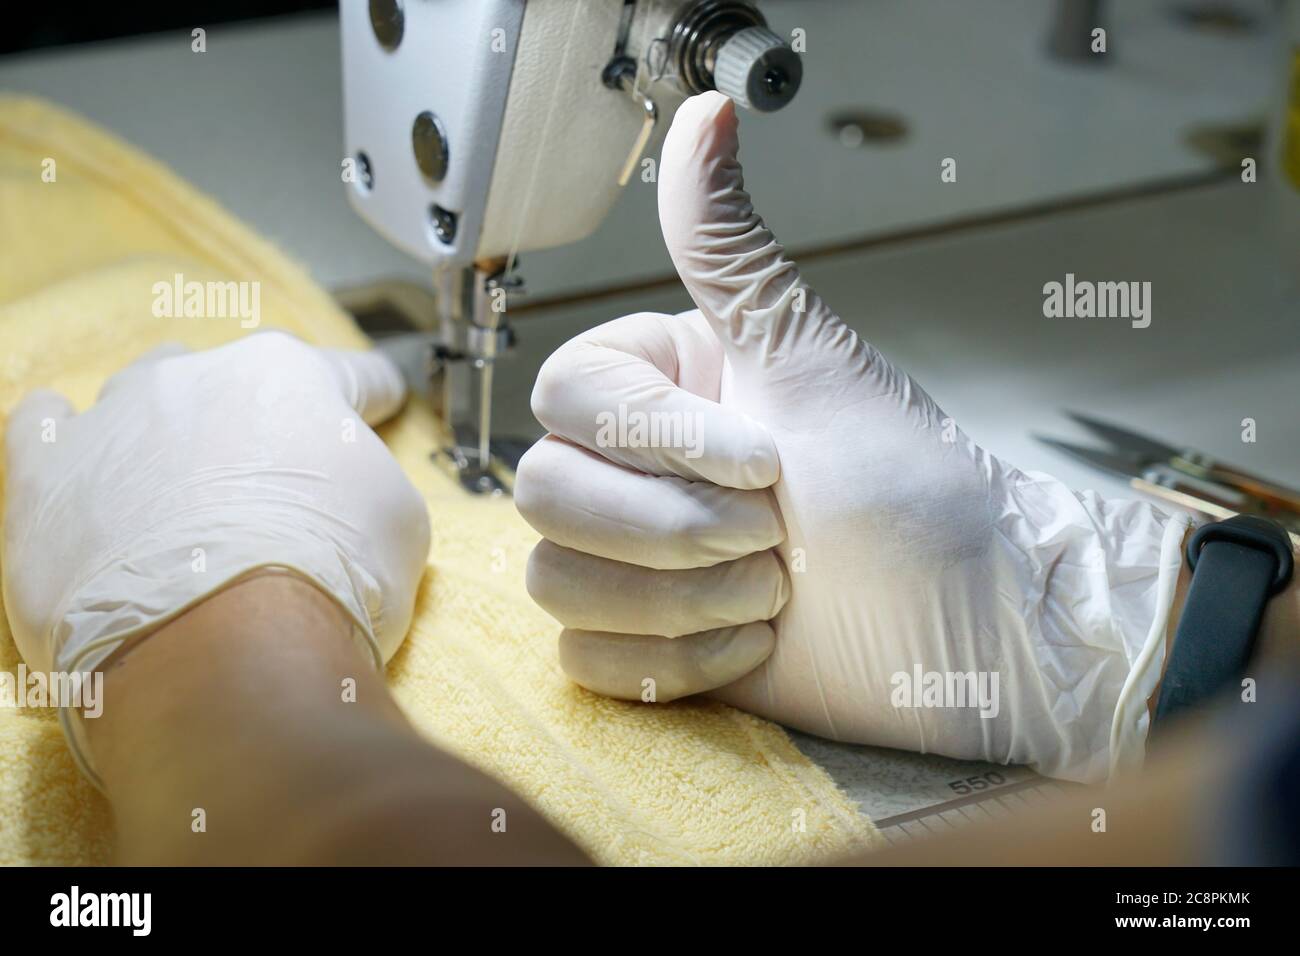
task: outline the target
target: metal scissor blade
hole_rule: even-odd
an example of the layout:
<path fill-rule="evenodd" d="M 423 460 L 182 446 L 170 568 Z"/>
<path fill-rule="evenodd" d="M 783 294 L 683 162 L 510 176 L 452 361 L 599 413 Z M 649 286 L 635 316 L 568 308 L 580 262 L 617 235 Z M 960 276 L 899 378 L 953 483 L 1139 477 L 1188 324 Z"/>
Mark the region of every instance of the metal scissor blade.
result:
<path fill-rule="evenodd" d="M 1182 450 L 1113 424 L 1106 423 L 1072 410 L 1066 410 L 1066 415 L 1110 444 L 1114 449 L 1133 454 L 1144 465 L 1169 462 L 1183 454 Z"/>
<path fill-rule="evenodd" d="M 1140 477 L 1144 471 L 1144 463 L 1141 455 L 1132 452 L 1103 450 L 1076 444 L 1041 435 L 1034 435 L 1037 440 L 1092 467 L 1106 471 L 1125 479 Z"/>
<path fill-rule="evenodd" d="M 1139 452 L 1106 450 L 1083 446 L 1036 434 L 1037 439 L 1051 447 L 1093 467 L 1130 481 L 1135 478 L 1176 490 L 1192 494 L 1238 511 L 1247 510 L 1251 505 L 1251 500 L 1238 489 L 1183 473 L 1163 462 L 1148 464 Z"/>

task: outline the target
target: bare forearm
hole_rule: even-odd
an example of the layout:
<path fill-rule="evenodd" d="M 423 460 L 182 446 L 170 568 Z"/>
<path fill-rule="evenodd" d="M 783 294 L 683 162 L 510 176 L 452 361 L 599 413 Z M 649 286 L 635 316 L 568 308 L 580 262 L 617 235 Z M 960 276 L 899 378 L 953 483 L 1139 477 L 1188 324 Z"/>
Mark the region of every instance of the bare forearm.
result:
<path fill-rule="evenodd" d="M 1257 652 L 1259 659 L 1267 664 L 1278 664 L 1288 661 L 1293 664 L 1300 655 L 1300 574 L 1293 574 L 1291 582 L 1282 592 L 1271 599 L 1266 607 L 1257 644 Z M 1300 568 L 1300 549 L 1295 554 L 1295 564 Z"/>
<path fill-rule="evenodd" d="M 379 677 L 353 644 L 347 619 L 328 598 L 307 583 L 285 575 L 262 575 L 225 590 L 121 654 L 106 671 L 104 716 L 88 722 L 92 754 L 114 807 L 123 863 L 570 863 L 584 860 L 573 845 L 505 787 L 425 743 L 398 712 Z M 505 832 L 492 828 L 504 811 Z"/>

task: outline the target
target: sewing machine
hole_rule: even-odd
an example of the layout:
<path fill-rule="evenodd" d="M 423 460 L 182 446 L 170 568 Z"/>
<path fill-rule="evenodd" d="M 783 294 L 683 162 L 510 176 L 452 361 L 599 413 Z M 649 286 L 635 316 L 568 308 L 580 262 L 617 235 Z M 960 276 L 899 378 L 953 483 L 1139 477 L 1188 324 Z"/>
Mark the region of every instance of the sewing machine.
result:
<path fill-rule="evenodd" d="M 494 365 L 513 343 L 508 304 L 523 291 L 519 253 L 574 243 L 595 231 L 632 178 L 654 182 L 654 150 L 684 97 L 715 88 L 750 110 L 773 111 L 789 103 L 802 81 L 801 57 L 768 26 L 754 4 L 732 0 L 448 0 L 432 3 L 397 0 L 340 0 L 346 154 L 342 175 L 354 210 L 391 243 L 434 268 L 434 327 L 384 342 L 411 382 L 425 392 L 450 430 L 442 451 L 468 491 L 500 494 L 527 443 L 493 435 L 491 419 Z"/>
<path fill-rule="evenodd" d="M 810 38 L 798 108 L 744 127 L 745 170 L 767 217 L 815 287 L 860 331 L 921 380 L 986 447 L 1015 462 L 1118 497 L 1130 489 L 1037 445 L 1032 433 L 1063 429 L 1059 408 L 1083 405 L 1121 420 L 1140 407 L 1144 426 L 1270 471 L 1295 476 L 1300 426 L 1273 398 L 1294 393 L 1298 362 L 1292 336 L 1296 268 L 1278 269 L 1277 254 L 1300 255 L 1300 243 L 1269 240 L 1269 219 L 1294 240 L 1300 230 L 1296 191 L 1239 180 L 1242 143 L 1227 135 L 1224 159 L 1201 147 L 1203 130 L 1232 134 L 1249 116 L 1283 118 L 1284 55 L 1272 2 L 1235 0 L 1231 7 L 1112 3 L 1106 10 L 1118 57 L 1108 65 L 1071 66 L 1054 51 L 1064 6 L 1029 0 L 984 5 L 951 0 L 903 5 L 829 0 L 759 0 L 774 26 L 803 28 Z M 331 11 L 222 27 L 209 54 L 193 54 L 188 31 L 0 59 L 0 84 L 74 107 L 157 157 L 295 256 L 349 308 L 382 287 L 389 311 L 439 337 L 438 311 L 424 264 L 361 224 L 339 195 L 339 161 L 365 148 L 376 190 L 410 174 L 403 210 L 427 217 L 430 192 L 411 171 L 411 125 L 418 112 L 449 109 L 418 92 L 445 85 L 462 44 L 395 73 L 400 56 L 380 57 L 365 1 L 344 0 L 342 44 L 347 51 L 369 43 L 346 66 L 389 65 L 365 94 L 347 77 L 348 110 L 341 108 L 338 17 Z M 528 387 L 549 350 L 582 329 L 632 311 L 687 309 L 654 222 L 654 190 L 638 170 L 594 239 L 530 253 L 527 322 L 510 374 L 498 374 L 493 421 L 521 434 L 530 426 Z M 791 736 L 883 828 L 912 829 L 918 812 L 936 812 L 970 796 L 1002 793 L 991 771 L 1018 787 L 1022 779 L 1004 768 L 958 765 L 945 759 Z M 1139 331 L 1042 319 L 1040 289 L 1066 272 L 1154 280 L 1167 321 Z M 561 191 L 538 187 L 531 229 L 568 227 L 599 185 L 618 196 L 617 177 L 641 127 L 643 109 L 600 84 L 589 84 L 590 97 L 623 117 L 603 156 L 604 179 Z M 606 46 L 573 40 L 589 71 L 601 73 L 617 40 L 623 4 L 606 0 L 532 0 L 527 11 L 578 7 L 584 37 L 598 15 Z M 367 111 L 395 118 L 392 159 L 355 128 Z M 456 0 L 405 0 L 403 34 L 410 41 L 415 16 L 464 6 Z M 1263 441 L 1242 445 L 1239 420 L 1262 412 Z M 961 159 L 959 183 L 939 184 L 937 163 L 948 155 Z M 656 135 L 641 159 L 652 157 L 676 102 L 660 100 Z M 1232 324 L 1225 334 L 1222 274 L 1233 268 Z M 1225 412 L 1188 419 L 1187 408 L 1213 394 Z M 443 189 L 456 175 L 460 133 L 448 128 L 451 161 Z M 576 107 L 558 100 L 554 124 L 577 123 Z M 597 140 L 587 138 L 575 161 L 595 160 Z M 340 156 L 339 116 L 348 118 L 347 153 Z M 1234 30 L 1224 23 L 1233 9 L 1248 21 Z M 546 173 L 580 181 L 577 166 Z M 513 72 L 530 47 L 510 51 Z M 1012 334 L 1018 348 L 990 347 Z M 468 359 L 450 364 L 469 379 Z"/>

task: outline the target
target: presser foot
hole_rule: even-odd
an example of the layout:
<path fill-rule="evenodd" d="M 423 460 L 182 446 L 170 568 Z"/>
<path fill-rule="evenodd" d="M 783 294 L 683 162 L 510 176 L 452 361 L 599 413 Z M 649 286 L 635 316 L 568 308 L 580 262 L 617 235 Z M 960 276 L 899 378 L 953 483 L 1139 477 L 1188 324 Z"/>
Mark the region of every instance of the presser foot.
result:
<path fill-rule="evenodd" d="M 533 443 L 532 439 L 505 436 L 489 441 L 490 453 L 486 464 L 481 463 L 477 430 L 468 426 L 458 426 L 453 429 L 453 443 L 434 452 L 431 457 L 443 467 L 449 469 L 464 489 L 472 494 L 491 496 L 509 495 L 513 493 L 514 478 L 520 458 Z"/>

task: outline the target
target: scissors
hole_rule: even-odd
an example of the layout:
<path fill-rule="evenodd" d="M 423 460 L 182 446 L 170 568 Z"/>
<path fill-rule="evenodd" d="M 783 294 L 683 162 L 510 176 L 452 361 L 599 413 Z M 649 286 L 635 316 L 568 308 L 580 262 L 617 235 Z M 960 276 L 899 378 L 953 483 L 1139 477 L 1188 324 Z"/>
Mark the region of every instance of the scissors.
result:
<path fill-rule="evenodd" d="M 1255 514 L 1275 520 L 1291 532 L 1293 539 L 1300 540 L 1300 492 L 1223 462 L 1203 452 L 1171 445 L 1077 412 L 1067 411 L 1069 417 L 1108 444 L 1105 448 L 1090 447 L 1039 435 L 1034 436 L 1041 442 L 1092 467 L 1123 477 L 1136 489 L 1219 519 L 1240 513 Z"/>

